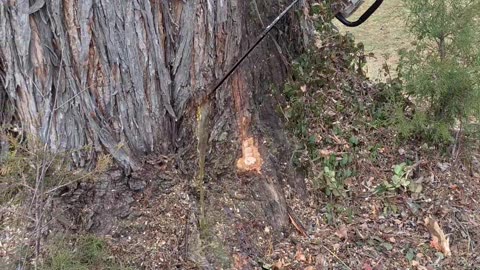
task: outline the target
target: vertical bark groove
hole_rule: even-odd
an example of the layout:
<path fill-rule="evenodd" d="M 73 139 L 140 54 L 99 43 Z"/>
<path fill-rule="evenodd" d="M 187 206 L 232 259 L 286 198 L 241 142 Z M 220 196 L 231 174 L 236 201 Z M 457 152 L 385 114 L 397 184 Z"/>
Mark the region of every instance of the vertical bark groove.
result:
<path fill-rule="evenodd" d="M 0 91 L 2 111 L 9 104 L 15 104 L 15 113 L 24 130 L 45 140 L 48 115 L 53 113 L 53 127 L 50 138 L 53 151 L 74 151 L 73 158 L 77 165 L 86 167 L 95 157 L 98 151 L 107 151 L 124 167 L 136 169 L 141 167 L 141 156 L 155 152 L 170 152 L 176 149 L 178 137 L 189 121 L 178 121 L 183 117 L 192 117 L 184 114 L 190 100 L 205 89 L 228 69 L 262 29 L 261 13 L 265 20 L 274 17 L 288 1 L 284 0 L 265 0 L 252 7 L 247 1 L 201 0 L 182 1 L 152 0 L 61 0 L 43 1 L 16 0 L 0 5 L 1 58 L 2 62 Z M 253 73 L 265 74 L 262 80 L 284 80 L 286 73 L 282 63 L 278 62 L 280 47 L 293 48 L 285 45 L 291 41 L 301 48 L 303 32 L 280 26 L 280 35 L 289 41 L 280 41 L 278 46 L 262 45 L 253 57 L 239 68 L 245 71 L 245 91 L 256 91 Z M 231 107 L 231 93 L 225 90 L 233 81 L 228 81 L 216 98 L 218 111 Z M 299 24 L 292 14 L 284 26 Z M 8 122 L 7 116 L 2 113 L 2 123 Z M 251 100 L 251 93 L 243 97 Z M 227 112 L 222 117 L 231 117 Z M 255 68 L 261 63 L 262 68 Z"/>

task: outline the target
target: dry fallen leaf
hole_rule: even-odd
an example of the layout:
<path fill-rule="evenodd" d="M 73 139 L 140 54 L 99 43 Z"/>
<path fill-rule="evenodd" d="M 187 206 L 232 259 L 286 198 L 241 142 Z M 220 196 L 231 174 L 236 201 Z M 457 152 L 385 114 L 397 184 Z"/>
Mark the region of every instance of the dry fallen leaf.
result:
<path fill-rule="evenodd" d="M 414 260 L 411 263 L 411 265 L 417 269 L 418 270 L 426 270 L 428 269 L 424 266 L 420 265 L 420 263 Z"/>
<path fill-rule="evenodd" d="M 345 225 L 341 225 L 341 226 L 335 233 L 336 236 L 343 240 L 343 239 L 347 239 L 348 235 L 348 230 L 346 226 Z"/>
<path fill-rule="evenodd" d="M 285 264 L 282 258 L 281 260 L 280 260 L 273 265 L 272 269 L 276 270 L 280 270 L 284 269 Z"/>
<path fill-rule="evenodd" d="M 321 149 L 319 152 L 322 157 L 328 157 L 332 155 L 333 153 L 333 151 L 326 149 Z"/>
<path fill-rule="evenodd" d="M 363 268 L 361 269 L 366 270 L 373 270 L 373 269 L 370 264 L 365 262 L 363 265 Z"/>
<path fill-rule="evenodd" d="M 303 253 L 301 249 L 298 249 L 296 253 L 295 258 L 298 261 L 304 261 L 302 262 L 306 261 L 306 257 Z"/>
<path fill-rule="evenodd" d="M 246 257 L 240 254 L 235 254 L 233 255 L 234 261 L 234 269 L 244 269 L 248 266 L 248 262 Z"/>
<path fill-rule="evenodd" d="M 427 217 L 424 222 L 425 222 L 425 225 L 429 231 L 432 236 L 431 245 L 432 247 L 441 252 L 447 257 L 452 256 L 449 244 L 449 238 L 446 237 L 443 231 L 440 227 L 437 221 L 436 221 L 431 218 Z"/>

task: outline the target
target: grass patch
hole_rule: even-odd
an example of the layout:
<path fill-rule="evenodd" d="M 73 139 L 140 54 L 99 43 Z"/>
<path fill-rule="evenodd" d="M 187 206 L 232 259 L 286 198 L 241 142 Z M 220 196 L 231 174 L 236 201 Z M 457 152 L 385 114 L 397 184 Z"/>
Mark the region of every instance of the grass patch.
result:
<path fill-rule="evenodd" d="M 43 148 L 43 143 L 37 138 L 27 135 L 28 145 L 19 138 L 7 135 L 4 135 L 1 139 L 7 144 L 9 148 L 0 161 L 0 206 L 12 200 L 16 200 L 19 203 L 30 197 L 31 193 L 35 191 L 40 172 L 42 168 L 42 161 L 45 160 L 46 171 L 42 183 L 44 187 L 44 195 L 50 195 L 60 188 L 72 184 L 83 181 L 94 180 L 96 176 L 108 171 L 113 165 L 113 158 L 109 155 L 100 155 L 97 159 L 96 163 L 87 170 L 80 168 L 75 168 L 70 161 L 72 156 L 76 155 L 77 151 L 73 150 L 65 151 L 60 151 L 56 153 L 49 152 L 45 152 Z M 85 150 L 91 146 L 88 146 L 81 150 Z"/>
<path fill-rule="evenodd" d="M 406 24 L 407 12 L 402 1 L 384 1 L 382 5 L 372 17 L 361 26 L 354 28 L 348 28 L 342 25 L 338 22 L 335 23 L 342 33 L 351 33 L 355 38 L 356 42 L 360 42 L 364 44 L 366 54 L 373 54 L 373 57 L 369 57 L 367 63 L 368 77 L 375 79 L 379 79 L 384 77 L 381 70 L 385 62 L 391 66 L 396 66 L 399 60 L 397 52 L 401 49 L 408 49 L 413 39 L 408 33 Z M 365 3 L 350 20 L 354 20 L 364 12 L 375 0 L 366 0 Z"/>
<path fill-rule="evenodd" d="M 92 235 L 84 235 L 75 239 L 70 237 L 57 237 L 53 239 L 48 243 L 46 256 L 43 264 L 39 269 L 46 270 L 80 270 L 103 269 L 128 269 L 115 260 L 110 251 L 106 242 L 102 239 Z"/>

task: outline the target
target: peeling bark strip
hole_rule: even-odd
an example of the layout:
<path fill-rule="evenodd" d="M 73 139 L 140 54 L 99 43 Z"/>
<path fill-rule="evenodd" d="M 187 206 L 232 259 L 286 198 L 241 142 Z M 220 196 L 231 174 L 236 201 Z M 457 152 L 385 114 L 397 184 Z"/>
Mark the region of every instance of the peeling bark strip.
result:
<path fill-rule="evenodd" d="M 88 166 L 102 150 L 108 152 L 126 168 L 140 169 L 140 157 L 153 152 L 172 152 L 177 146 L 177 134 L 182 133 L 184 121 L 177 121 L 185 112 L 187 102 L 195 94 L 202 92 L 212 82 L 224 73 L 262 30 L 260 19 L 267 21 L 274 17 L 288 4 L 288 0 L 255 0 L 255 7 L 264 18 L 258 18 L 249 1 L 237 0 L 149 0 L 35 0 L 15 0 L 0 4 L 0 83 L 0 107 L 3 111 L 8 104 L 14 104 L 16 115 L 24 130 L 45 140 L 48 115 L 53 113 L 53 129 L 50 135 L 53 151 L 74 150 L 72 157 L 77 166 Z M 251 64 L 243 63 L 241 69 L 247 70 L 243 79 L 249 86 L 256 78 L 252 73 L 263 74 L 264 79 L 284 79 L 285 73 L 282 64 L 274 66 L 278 61 L 272 58 L 280 58 L 277 50 L 269 45 L 263 45 L 256 49 L 262 53 L 255 55 L 256 62 L 275 70 L 256 69 Z M 294 40 L 288 48 L 301 47 L 301 37 L 306 32 L 298 31 L 303 23 L 291 20 L 292 14 L 285 27 L 278 26 L 282 31 L 273 35 L 281 35 L 279 41 L 285 49 L 287 42 Z M 7 118 L 2 111 L 0 122 L 4 123 Z M 217 98 L 225 98 L 230 94 L 220 93 Z M 248 86 L 249 91 L 255 91 Z"/>

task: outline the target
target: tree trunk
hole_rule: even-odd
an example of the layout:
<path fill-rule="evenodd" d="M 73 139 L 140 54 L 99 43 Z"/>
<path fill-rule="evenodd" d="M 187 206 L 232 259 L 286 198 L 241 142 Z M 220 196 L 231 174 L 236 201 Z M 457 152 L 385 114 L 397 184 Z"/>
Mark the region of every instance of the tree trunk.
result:
<path fill-rule="evenodd" d="M 91 167 L 99 153 L 108 153 L 127 170 L 140 171 L 143 165 L 143 157 L 154 154 L 167 154 L 187 150 L 201 150 L 199 133 L 205 132 L 208 143 L 207 167 L 214 162 L 215 157 L 225 163 L 225 168 L 259 180 L 255 184 L 260 192 L 269 199 L 265 206 L 267 215 L 279 229 L 285 227 L 288 221 L 286 206 L 279 188 L 278 164 L 289 161 L 288 145 L 270 95 L 273 88 L 281 84 L 289 74 L 287 60 L 299 54 L 309 38 L 308 22 L 304 16 L 308 7 L 304 1 L 279 24 L 268 39 L 264 41 L 215 94 L 213 98 L 200 105 L 200 111 L 196 106 L 210 88 L 251 44 L 262 30 L 291 1 L 287 0 L 244 1 L 240 0 L 156 0 L 124 0 L 7 0 L 0 8 L 1 65 L 0 70 L 1 124 L 9 122 L 6 108 L 13 104 L 15 118 L 26 133 L 35 135 L 45 142 L 48 138 L 52 152 L 70 151 L 74 164 L 79 167 Z M 197 124 L 197 114 L 208 119 L 204 125 Z M 51 132 L 47 131 L 51 114 Z"/>

